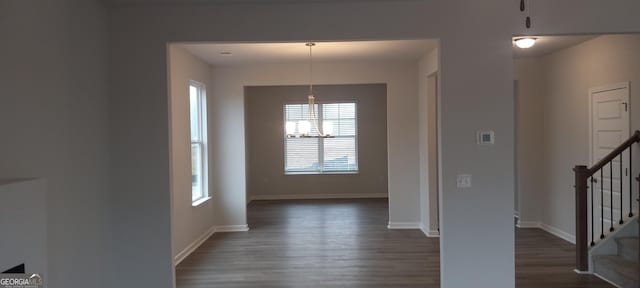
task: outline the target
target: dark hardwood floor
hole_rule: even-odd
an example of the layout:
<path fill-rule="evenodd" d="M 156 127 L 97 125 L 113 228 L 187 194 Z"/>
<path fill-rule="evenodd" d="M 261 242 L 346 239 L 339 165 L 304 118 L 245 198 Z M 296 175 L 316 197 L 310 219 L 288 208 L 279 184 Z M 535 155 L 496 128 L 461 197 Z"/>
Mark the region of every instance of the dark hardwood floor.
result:
<path fill-rule="evenodd" d="M 390 230 L 386 228 L 388 216 L 386 199 L 359 199 L 349 200 L 255 201 L 249 204 L 248 212 L 249 232 L 229 233 L 216 233 L 176 268 L 177 288 L 228 287 L 439 287 L 439 239 L 426 238 L 420 230 Z M 573 271 L 573 246 L 538 229 L 517 230 L 516 259 L 517 287 L 613 287 L 592 276 L 577 275 Z"/>

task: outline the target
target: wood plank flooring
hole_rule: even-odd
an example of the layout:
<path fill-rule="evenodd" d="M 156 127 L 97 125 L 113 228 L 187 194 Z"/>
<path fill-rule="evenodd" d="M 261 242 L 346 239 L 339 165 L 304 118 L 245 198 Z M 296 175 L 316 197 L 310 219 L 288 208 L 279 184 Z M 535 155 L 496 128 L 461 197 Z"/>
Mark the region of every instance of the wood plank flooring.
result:
<path fill-rule="evenodd" d="M 255 201 L 248 206 L 249 232 L 229 233 L 216 233 L 176 268 L 177 288 L 232 287 L 439 287 L 439 239 L 426 238 L 420 230 L 387 230 L 388 208 L 386 199 Z M 592 276 L 577 275 L 573 271 L 573 246 L 538 229 L 517 230 L 517 287 L 613 287 Z"/>

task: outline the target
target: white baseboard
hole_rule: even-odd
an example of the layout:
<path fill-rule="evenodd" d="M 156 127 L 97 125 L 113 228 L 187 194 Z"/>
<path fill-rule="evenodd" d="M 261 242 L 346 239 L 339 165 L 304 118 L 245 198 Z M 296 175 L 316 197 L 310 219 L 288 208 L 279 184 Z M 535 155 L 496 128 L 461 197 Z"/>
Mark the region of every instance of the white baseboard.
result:
<path fill-rule="evenodd" d="M 421 224 L 420 226 L 420 230 L 429 238 L 439 238 L 440 236 L 439 231 L 435 230 L 429 230 L 428 228 Z"/>
<path fill-rule="evenodd" d="M 592 273 L 592 275 L 593 275 L 608 283 L 617 288 L 622 288 L 622 287 L 606 278 L 596 273 Z"/>
<path fill-rule="evenodd" d="M 199 247 L 216 232 L 216 227 L 212 227 L 199 237 L 193 242 L 180 252 L 174 257 L 174 266 L 177 266 L 179 264 Z"/>
<path fill-rule="evenodd" d="M 244 232 L 249 231 L 249 228 L 247 224 L 243 224 L 245 225 L 235 225 L 221 226 L 217 226 L 215 229 L 216 232 Z"/>
<path fill-rule="evenodd" d="M 575 244 L 575 236 L 560 229 L 549 225 L 544 223 L 532 221 L 518 221 L 516 227 L 521 228 L 538 228 L 543 230 L 555 236 L 573 244 Z"/>
<path fill-rule="evenodd" d="M 418 229 L 422 228 L 419 226 L 421 226 L 419 222 L 389 222 L 387 228 L 390 229 Z"/>
<path fill-rule="evenodd" d="M 519 220 L 516 225 L 516 227 L 521 228 L 540 228 L 540 222 L 528 221 L 521 221 Z"/>
<path fill-rule="evenodd" d="M 216 226 L 212 227 L 204 233 L 174 257 L 174 266 L 178 265 L 198 248 L 208 239 L 217 232 L 221 233 L 228 232 L 242 232 L 249 231 L 249 227 L 245 224 L 246 225 L 236 225 L 220 226 Z"/>
<path fill-rule="evenodd" d="M 256 200 L 300 200 L 323 199 L 350 199 L 373 198 L 388 198 L 388 194 L 384 193 L 369 193 L 365 194 L 294 194 L 272 195 L 257 195 L 251 196 L 249 202 Z"/>
<path fill-rule="evenodd" d="M 576 269 L 574 269 L 574 271 L 576 274 L 583 275 L 591 275 L 592 273 L 593 272 L 587 271 L 580 271 Z"/>
<path fill-rule="evenodd" d="M 560 238 L 573 244 L 575 244 L 575 236 L 570 234 L 555 227 L 548 225 L 544 223 L 540 223 L 540 228 L 545 231 L 555 236 Z"/>

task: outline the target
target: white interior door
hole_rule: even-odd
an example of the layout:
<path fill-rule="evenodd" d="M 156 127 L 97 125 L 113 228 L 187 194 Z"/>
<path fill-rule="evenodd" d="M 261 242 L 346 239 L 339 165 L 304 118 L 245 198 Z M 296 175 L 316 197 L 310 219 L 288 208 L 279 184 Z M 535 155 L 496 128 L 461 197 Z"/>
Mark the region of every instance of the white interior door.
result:
<path fill-rule="evenodd" d="M 630 136 L 630 122 L 629 87 L 628 82 L 599 88 L 590 89 L 591 109 L 591 165 L 595 164 L 616 148 Z M 630 161 L 628 150 L 622 154 L 622 166 L 620 156 L 594 175 L 595 182 L 593 186 L 594 222 L 593 227 L 597 240 L 602 232 L 606 234 L 610 227 L 617 225 L 622 215 L 623 219 L 628 213 L 628 203 L 630 187 L 628 165 Z M 621 193 L 626 205 L 620 205 Z M 603 202 L 603 208 L 599 204 Z"/>

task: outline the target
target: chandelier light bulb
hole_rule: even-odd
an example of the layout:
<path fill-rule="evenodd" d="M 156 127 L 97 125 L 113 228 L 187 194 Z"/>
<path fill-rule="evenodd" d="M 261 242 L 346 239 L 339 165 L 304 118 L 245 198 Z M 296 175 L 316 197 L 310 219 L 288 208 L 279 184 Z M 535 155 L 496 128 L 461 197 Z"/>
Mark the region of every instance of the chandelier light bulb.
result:
<path fill-rule="evenodd" d="M 323 121 L 323 134 L 326 135 L 333 135 L 334 125 L 333 127 L 333 122 L 329 121 L 325 121 L 324 123 Z"/>
<path fill-rule="evenodd" d="M 299 133 L 303 135 L 307 135 L 310 133 L 310 129 L 311 127 L 309 121 L 299 121 L 298 123 L 298 127 Z"/>
<path fill-rule="evenodd" d="M 291 121 L 287 121 L 285 127 L 286 133 L 287 135 L 291 135 L 295 134 L 296 127 L 296 123 Z"/>

